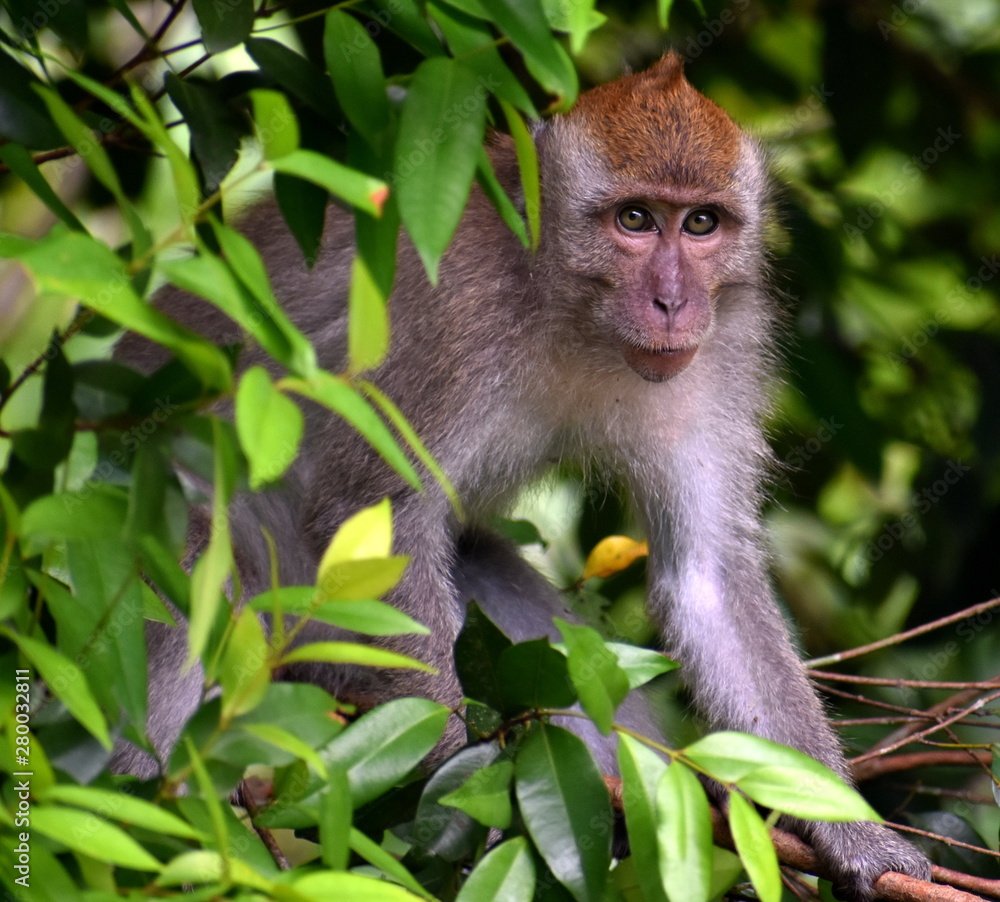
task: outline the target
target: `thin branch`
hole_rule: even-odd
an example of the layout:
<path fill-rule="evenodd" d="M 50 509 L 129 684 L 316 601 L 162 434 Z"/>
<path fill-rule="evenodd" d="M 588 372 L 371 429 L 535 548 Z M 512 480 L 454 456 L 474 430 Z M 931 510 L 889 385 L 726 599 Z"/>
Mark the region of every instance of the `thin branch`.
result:
<path fill-rule="evenodd" d="M 1000 697 L 1000 691 L 982 697 L 967 707 L 960 710 L 955 714 L 911 735 L 904 736 L 893 744 L 879 746 L 863 754 L 852 760 L 852 765 L 884 755 L 901 747 L 912 741 L 928 736 L 940 729 L 963 719 L 992 701 Z"/>
<path fill-rule="evenodd" d="M 989 601 L 977 604 L 951 615 L 926 623 L 914 628 L 872 643 L 810 660 L 805 665 L 810 668 L 820 667 L 854 658 L 884 648 L 894 646 L 914 637 L 971 617 L 1000 606 L 1000 596 Z"/>
<path fill-rule="evenodd" d="M 991 753 L 986 750 L 942 750 L 914 752 L 888 756 L 871 757 L 853 762 L 852 769 L 855 778 L 859 783 L 892 773 L 932 766 L 950 766 L 959 765 L 966 766 L 976 763 L 982 763 L 988 767 L 991 760 Z"/>

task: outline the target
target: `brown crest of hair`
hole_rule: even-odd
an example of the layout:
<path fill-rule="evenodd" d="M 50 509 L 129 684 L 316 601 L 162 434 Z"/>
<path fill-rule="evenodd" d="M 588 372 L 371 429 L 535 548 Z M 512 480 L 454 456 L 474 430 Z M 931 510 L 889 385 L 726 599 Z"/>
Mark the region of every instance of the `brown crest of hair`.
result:
<path fill-rule="evenodd" d="M 741 131 L 723 110 L 695 89 L 684 76 L 682 57 L 671 51 L 650 68 L 596 88 L 583 94 L 569 116 L 583 124 L 602 149 L 604 158 L 613 171 L 641 181 L 695 188 L 717 187 L 730 183 L 738 160 Z"/>

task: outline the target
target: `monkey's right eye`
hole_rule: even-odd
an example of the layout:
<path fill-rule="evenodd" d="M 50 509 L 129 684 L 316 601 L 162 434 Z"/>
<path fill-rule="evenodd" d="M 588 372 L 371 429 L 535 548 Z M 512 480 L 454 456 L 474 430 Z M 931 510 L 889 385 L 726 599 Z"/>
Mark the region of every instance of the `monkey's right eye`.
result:
<path fill-rule="evenodd" d="M 641 207 L 635 206 L 627 206 L 620 210 L 617 217 L 618 222 L 624 230 L 635 232 L 650 231 L 655 228 L 655 223 L 653 217 L 648 211 Z"/>

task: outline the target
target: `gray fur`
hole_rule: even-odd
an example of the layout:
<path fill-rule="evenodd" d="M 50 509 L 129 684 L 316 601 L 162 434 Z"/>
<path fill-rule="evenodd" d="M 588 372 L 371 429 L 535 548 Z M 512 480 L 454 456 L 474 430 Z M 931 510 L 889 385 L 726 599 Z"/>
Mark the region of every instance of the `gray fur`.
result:
<path fill-rule="evenodd" d="M 560 598 L 506 548 L 483 536 L 479 525 L 552 461 L 571 457 L 625 482 L 651 542 L 649 608 L 710 726 L 750 731 L 801 748 L 847 777 L 847 765 L 789 638 L 769 585 L 759 510 L 769 452 L 760 427 L 772 365 L 776 311 L 767 283 L 762 236 L 771 213 L 763 154 L 750 138 L 742 138 L 739 166 L 729 184 L 705 188 L 710 202 L 727 206 L 736 221 L 726 252 L 714 260 L 710 326 L 688 368 L 664 382 L 647 382 L 626 365 L 614 336 L 618 324 L 612 299 L 627 291 L 631 274 L 595 222 L 595 212 L 612 204 L 661 196 L 671 186 L 636 184 L 605 166 L 593 137 L 571 113 L 536 130 L 542 173 L 544 223 L 540 250 L 534 258 L 501 223 L 487 200 L 475 189 L 459 230 L 441 266 L 439 286 L 429 287 L 409 241 L 400 240 L 397 286 L 390 303 L 393 337 L 391 356 L 371 377 L 400 406 L 457 488 L 470 520 L 461 524 L 433 478 L 420 496 L 410 491 L 342 420 L 311 407 L 301 458 L 283 491 L 241 503 L 234 528 L 247 596 L 267 587 L 267 555 L 258 527 L 265 524 L 278 541 L 283 582 L 311 581 L 319 554 L 346 516 L 389 495 L 395 513 L 396 551 L 413 559 L 391 602 L 431 627 L 430 637 L 393 637 L 379 642 L 437 664 L 441 675 L 321 668 L 294 673 L 362 704 L 415 693 L 457 706 L 462 696 L 453 670 L 452 647 L 462 621 L 464 599 L 473 595 L 514 638 L 548 634 Z M 254 210 L 244 229 L 265 254 L 278 296 L 294 320 L 313 338 L 324 367 L 344 368 L 346 289 L 353 247 L 351 219 L 331 207 L 321 258 L 309 272 L 273 205 Z M 800 824 L 853 899 L 868 899 L 876 877 L 889 868 L 928 877 L 924 856 L 878 824 Z M 151 733 L 164 754 L 196 702 L 189 680 L 157 695 L 160 676 L 153 678 Z M 157 301 L 173 315 L 214 336 L 232 335 L 232 326 L 205 306 L 170 288 Z M 490 148 L 498 176 L 514 195 L 519 188 L 511 142 L 498 138 Z M 129 338 L 120 354 L 149 368 L 155 353 Z M 655 729 L 640 699 L 626 713 L 640 729 Z M 602 768 L 613 769 L 613 749 L 594 733 Z M 263 362 L 263 355 L 250 348 L 243 363 Z M 134 758 L 118 762 L 127 769 L 143 769 Z M 462 738 L 457 723 L 447 742 Z"/>

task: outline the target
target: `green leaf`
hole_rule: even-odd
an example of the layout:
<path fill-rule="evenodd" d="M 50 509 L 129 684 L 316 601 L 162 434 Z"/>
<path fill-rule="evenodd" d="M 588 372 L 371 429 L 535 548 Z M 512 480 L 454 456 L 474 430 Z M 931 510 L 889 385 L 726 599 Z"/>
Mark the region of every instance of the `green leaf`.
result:
<path fill-rule="evenodd" d="M 211 55 L 242 44 L 249 36 L 254 22 L 254 0 L 226 0 L 220 3 L 216 0 L 192 0 L 195 13 L 201 26 L 205 48 Z"/>
<path fill-rule="evenodd" d="M 218 678 L 222 689 L 223 717 L 227 719 L 253 709 L 262 698 L 270 682 L 270 649 L 256 612 L 244 607 L 237 616 L 236 622 L 227 642 L 218 671 Z"/>
<path fill-rule="evenodd" d="M 553 30 L 569 32 L 571 53 L 576 57 L 580 54 L 590 33 L 598 28 L 607 21 L 607 17 L 594 9 L 594 0 L 575 0 L 571 3 L 564 3 L 557 0 L 541 0 L 546 17 Z"/>
<path fill-rule="evenodd" d="M 69 808 L 45 805 L 36 805 L 31 810 L 31 825 L 33 830 L 64 844 L 71 849 L 95 859 L 130 868 L 147 871 L 159 871 L 162 867 L 160 863 L 123 830 L 91 812 Z"/>
<path fill-rule="evenodd" d="M 326 191 L 313 183 L 291 176 L 275 173 L 274 182 L 275 196 L 281 213 L 300 248 L 307 266 L 314 266 L 319 256 L 323 229 L 329 197 Z M 376 222 L 382 221 L 369 217 Z"/>
<path fill-rule="evenodd" d="M 516 235 L 523 245 L 527 247 L 529 243 L 528 233 L 520 211 L 516 208 L 498 181 L 489 156 L 485 147 L 481 147 L 476 177 L 480 186 L 509 229 Z"/>
<path fill-rule="evenodd" d="M 670 902 L 709 902 L 711 891 L 712 865 L 712 835 L 709 803 L 701 784 L 689 768 L 675 760 L 660 778 L 656 797 L 659 861 L 664 889 Z"/>
<path fill-rule="evenodd" d="M 94 134 L 59 94 L 47 87 L 38 85 L 36 91 L 45 104 L 54 121 L 100 183 L 113 195 L 130 227 L 137 247 L 147 247 L 150 242 L 146 229 L 123 189 L 116 170 L 107 152 Z"/>
<path fill-rule="evenodd" d="M 352 601 L 344 600 L 317 603 L 317 589 L 312 586 L 291 586 L 265 592 L 252 599 L 249 605 L 254 611 L 263 612 L 275 611 L 275 600 L 279 601 L 281 610 L 286 614 L 293 615 L 309 614 L 312 618 L 357 633 L 382 636 L 406 634 L 426 635 L 430 632 L 427 627 L 390 605 L 373 599 Z"/>
<path fill-rule="evenodd" d="M 43 176 L 27 150 L 19 144 L 9 143 L 0 146 L 0 160 L 43 201 L 50 210 L 72 230 L 85 231 L 84 226 L 77 217 L 62 201 Z M 3 118 L 4 92 L 6 85 L 0 91 L 0 136 L 4 133 Z M 3 56 L 0 52 L 0 83 L 2 83 Z"/>
<path fill-rule="evenodd" d="M 39 105 L 36 90 L 42 84 L 28 69 L 23 67 L 0 48 L 0 136 L 29 148 L 46 149 L 57 147 L 63 143 L 63 136 L 46 110 Z"/>
<path fill-rule="evenodd" d="M 218 221 L 213 221 L 213 229 L 221 249 L 234 273 L 251 297 L 254 304 L 246 310 L 249 315 L 245 325 L 269 352 L 298 374 L 308 377 L 317 370 L 315 352 L 309 340 L 288 317 L 273 292 L 268 273 L 259 251 L 248 238 L 238 231 Z"/>
<path fill-rule="evenodd" d="M 441 804 L 440 799 L 474 778 L 486 766 L 496 759 L 501 750 L 497 743 L 481 743 L 460 749 L 432 773 L 420 797 L 412 827 L 413 840 L 418 856 L 431 855 L 451 862 L 469 860 L 485 842 L 487 832 L 485 827 L 464 812 Z"/>
<path fill-rule="evenodd" d="M 427 21 L 423 7 L 414 0 L 363 0 L 359 8 L 389 30 L 399 36 L 419 51 L 422 56 L 436 56 L 443 54 L 443 48 L 437 36 Z"/>
<path fill-rule="evenodd" d="M 50 690 L 66 707 L 76 720 L 80 722 L 105 748 L 110 749 L 112 744 L 107 725 L 84 674 L 75 663 L 44 642 L 3 629 L 0 632 L 18 645 L 20 650 L 31 662 L 44 679 Z"/>
<path fill-rule="evenodd" d="M 273 294 L 258 253 L 245 237 L 227 227 L 216 224 L 215 232 L 229 262 L 205 251 L 197 256 L 165 262 L 162 267 L 169 280 L 184 290 L 205 298 L 221 310 L 257 341 L 273 358 L 304 375 L 309 375 L 315 368 L 314 352 L 308 342 L 288 320 Z"/>
<path fill-rule="evenodd" d="M 293 759 L 300 759 L 321 776 L 327 776 L 327 768 L 312 745 L 288 730 L 280 728 L 268 723 L 247 724 L 241 723 L 238 731 L 244 735 L 248 734 L 285 752 Z"/>
<path fill-rule="evenodd" d="M 112 819 L 160 833 L 197 840 L 203 839 L 202 835 L 185 821 L 161 807 L 143 799 L 122 792 L 92 787 L 59 784 L 46 790 L 41 800 L 46 803 L 59 802 L 90 810 Z"/>
<path fill-rule="evenodd" d="M 147 712 L 147 666 L 143 622 L 142 584 L 130 551 L 119 539 L 93 536 L 87 540 L 69 542 L 66 549 L 70 580 L 74 588 L 73 604 L 68 610 L 59 593 L 53 594 L 50 603 L 59 625 L 60 650 L 80 666 L 103 709 L 114 713 L 123 708 L 134 724 L 145 724 Z M 79 634 L 76 626 L 68 626 L 73 620 L 79 624 Z"/>
<path fill-rule="evenodd" d="M 513 762 L 505 759 L 491 764 L 471 775 L 461 787 L 439 798 L 440 804 L 456 807 L 482 824 L 502 830 L 509 828 L 512 818 L 512 810 L 510 794 L 514 768 Z"/>
<path fill-rule="evenodd" d="M 385 79 L 378 48 L 359 21 L 342 10 L 333 9 L 326 16 L 323 44 L 325 59 L 338 101 L 351 124 L 375 147 L 379 146 L 382 136 L 392 124 L 392 116 L 386 92 Z"/>
<path fill-rule="evenodd" d="M 321 795 L 319 806 L 319 820 L 318 824 L 323 865 L 335 870 L 346 870 L 349 861 L 352 814 L 350 791 L 347 775 L 342 768 L 330 768 L 327 777 L 327 791 Z"/>
<path fill-rule="evenodd" d="M 352 827 L 350 834 L 350 846 L 351 850 L 398 883 L 430 902 L 436 902 L 435 897 L 425 890 L 417 880 L 391 853 L 377 844 L 359 830 Z"/>
<path fill-rule="evenodd" d="M 715 779 L 737 785 L 756 802 L 804 818 L 835 821 L 866 820 L 881 821 L 880 817 L 860 795 L 831 770 L 804 753 L 757 736 L 733 732 L 719 732 L 704 737 L 684 749 L 684 756 Z"/>
<path fill-rule="evenodd" d="M 656 800 L 659 782 L 667 768 L 667 764 L 654 752 L 630 736 L 623 734 L 619 736 L 618 758 L 622 781 L 622 794 L 625 818 L 636 875 L 646 902 L 667 902 L 659 867 L 659 852 L 657 842 L 657 823 Z"/>
<path fill-rule="evenodd" d="M 326 902 L 326 900 L 350 900 L 350 902 L 410 902 L 422 898 L 401 887 L 382 880 L 351 873 L 327 871 L 312 871 L 295 880 L 292 885 L 297 897 L 305 902 Z"/>
<path fill-rule="evenodd" d="M 53 120 L 101 184 L 120 202 L 125 196 L 116 171 L 103 145 L 96 140 L 92 131 L 77 115 L 61 96 L 47 86 L 37 85 L 36 92 L 40 96 Z"/>
<path fill-rule="evenodd" d="M 465 622 L 455 643 L 454 654 L 457 673 L 465 696 L 482 702 L 499 712 L 504 707 L 504 688 L 500 675 L 500 660 L 503 653 L 513 647 L 513 643 L 498 629 L 474 601 L 467 606 Z"/>
<path fill-rule="evenodd" d="M 225 600 L 224 587 L 233 570 L 234 562 L 227 507 L 232 494 L 236 472 L 236 450 L 231 441 L 231 434 L 224 429 L 218 420 L 213 419 L 211 423 L 214 453 L 213 472 L 213 487 L 210 534 L 208 546 L 193 566 L 191 580 L 191 606 L 188 636 L 189 651 L 186 666 L 194 664 L 206 648 L 210 631 Z"/>
<path fill-rule="evenodd" d="M 250 92 L 254 113 L 254 122 L 257 134 L 264 150 L 265 159 L 272 160 L 285 156 L 298 149 L 300 137 L 298 123 L 286 96 L 277 90 L 257 89 Z"/>
<path fill-rule="evenodd" d="M 223 880 L 226 873 L 226 862 L 218 852 L 206 850 L 195 850 L 180 854 L 168 863 L 156 880 L 156 884 L 162 886 L 181 886 L 187 884 L 199 885 L 207 883 L 215 883 Z"/>
<path fill-rule="evenodd" d="M 522 0 L 516 4 L 500 0 L 479 0 L 492 20 L 524 55 L 526 65 L 534 77 L 551 93 L 556 95 L 556 106 L 562 110 L 567 109 L 575 101 L 578 88 L 576 72 L 569 57 L 553 35 L 539 0 Z"/>
<path fill-rule="evenodd" d="M 245 45 L 248 54 L 270 78 L 286 89 L 296 98 L 335 125 L 339 125 L 342 118 L 329 80 L 320 69 L 305 58 L 278 41 L 262 38 L 250 38 Z"/>
<path fill-rule="evenodd" d="M 250 485 L 255 490 L 279 479 L 296 458 L 304 427 L 303 414 L 296 404 L 275 388 L 266 370 L 256 365 L 246 371 L 240 381 L 236 397 L 235 420 L 240 442 L 249 463 Z"/>
<path fill-rule="evenodd" d="M 518 164 L 532 250 L 537 250 L 541 235 L 541 192 L 537 149 L 533 138 L 521 115 L 502 99 L 500 105 L 506 119 L 515 148 Z"/>
<path fill-rule="evenodd" d="M 391 701 L 372 710 L 353 723 L 320 753 L 330 767 L 342 767 L 347 771 L 354 807 L 370 801 L 388 790 L 411 771 L 437 743 L 443 732 L 451 712 L 445 707 L 425 699 L 404 698 Z"/>
<path fill-rule="evenodd" d="M 436 283 L 439 262 L 464 212 L 484 135 L 486 110 L 489 93 L 472 71 L 451 59 L 436 58 L 423 61 L 415 72 L 403 108 L 396 147 L 395 182 L 400 213 L 432 283 Z"/>
<path fill-rule="evenodd" d="M 568 660 L 569 674 L 585 711 L 594 721 L 603 734 L 608 735 L 611 731 L 615 712 L 629 691 L 629 679 L 618 665 L 616 657 L 596 631 L 584 625 L 574 625 L 556 617 L 554 622 L 560 631 L 569 651 Z"/>
<path fill-rule="evenodd" d="M 227 883 L 251 887 L 269 896 L 276 891 L 272 883 L 239 858 L 227 856 L 215 851 L 197 850 L 180 854 L 168 863 L 154 883 L 159 886 L 176 886 Z M 215 888 L 211 887 L 211 894 L 202 897 L 209 898 L 217 895 Z"/>
<path fill-rule="evenodd" d="M 437 673 L 436 669 L 414 658 L 374 646 L 356 643 L 336 641 L 310 643 L 296 647 L 284 655 L 281 662 L 284 665 L 304 661 L 316 661 L 340 665 L 347 664 L 386 668 L 397 668 L 417 670 Z"/>
<path fill-rule="evenodd" d="M 447 41 L 453 57 L 461 59 L 462 63 L 487 82 L 497 97 L 537 118 L 537 112 L 529 94 L 507 66 L 497 49 L 495 33 L 488 21 L 482 21 L 489 18 L 477 3 L 478 15 L 467 10 L 460 11 L 462 4 L 432 0 L 426 7 Z"/>
<path fill-rule="evenodd" d="M 759 897 L 764 902 L 780 902 L 782 895 L 782 884 L 777 856 L 767 828 L 763 820 L 751 804 L 736 791 L 729 794 L 729 820 L 735 846 Z"/>
<path fill-rule="evenodd" d="M 276 729 L 292 734 L 302 742 L 314 749 L 322 748 L 343 730 L 342 725 L 331 716 L 337 705 L 329 694 L 320 688 L 308 683 L 274 682 L 267 686 L 264 697 L 254 709 L 234 721 L 234 728 L 256 731 L 258 727 L 266 727 L 270 730 Z M 274 742 L 275 734 L 259 734 L 269 742 Z M 244 738 L 236 742 L 245 742 Z"/>
<path fill-rule="evenodd" d="M 799 767 L 762 766 L 737 782 L 737 786 L 752 799 L 760 804 L 801 818 L 830 821 L 881 820 L 881 818 L 857 792 L 848 786 L 832 771 L 820 772 Z"/>
<path fill-rule="evenodd" d="M 30 504 L 21 515 L 21 540 L 26 554 L 37 554 L 56 541 L 87 541 L 93 538 L 95 523 L 101 523 L 106 537 L 119 538 L 121 529 L 125 522 L 127 510 L 127 500 L 119 489 L 101 485 L 88 486 L 88 491 L 59 493 L 42 497 Z"/>
<path fill-rule="evenodd" d="M 548 639 L 537 639 L 519 643 L 502 652 L 499 659 L 498 676 L 503 704 L 502 713 L 513 713 L 524 708 L 561 708 L 571 706 L 577 699 L 569 674 L 566 658 L 550 646 Z"/>
<path fill-rule="evenodd" d="M 426 635 L 431 633 L 427 627 L 390 605 L 373 599 L 356 601 L 336 601 L 324 603 L 313 610 L 312 615 L 314 619 L 348 630 L 366 635 L 384 636 L 405 634 Z"/>
<path fill-rule="evenodd" d="M 536 847 L 553 874 L 578 902 L 598 902 L 601 898 L 610 865 L 613 816 L 606 786 L 584 742 L 569 731 L 547 724 L 539 724 L 530 731 L 518 752 L 515 763 L 515 787 L 520 810 L 528 831 Z M 578 839 L 585 836 L 591 841 L 585 843 Z"/>
<path fill-rule="evenodd" d="M 607 642 L 606 645 L 615 655 L 618 665 L 626 674 L 630 689 L 634 689 L 665 673 L 673 671 L 680 666 L 677 662 L 657 651 L 622 642 Z"/>
<path fill-rule="evenodd" d="M 318 185 L 357 208 L 374 216 L 379 216 L 388 195 L 389 188 L 383 181 L 343 165 L 315 151 L 299 149 L 281 157 L 271 160 L 270 164 L 275 171 L 305 179 Z"/>
<path fill-rule="evenodd" d="M 667 29 L 670 15 L 674 0 L 657 0 L 657 10 L 659 26 L 663 30 Z M 700 4 L 700 0 L 695 0 L 696 7 Z"/>
<path fill-rule="evenodd" d="M 392 400 L 372 383 L 364 380 L 358 380 L 359 387 L 374 403 L 399 434 L 407 445 L 440 486 L 447 496 L 456 514 L 461 518 L 462 506 L 456 490 L 444 472 L 434 459 L 409 422 Z"/>
<path fill-rule="evenodd" d="M 122 260 L 103 243 L 81 233 L 56 228 L 45 238 L 25 249 L 20 258 L 33 273 L 41 291 L 78 299 L 92 309 L 120 325 L 170 349 L 210 388 L 226 389 L 231 381 L 231 367 L 223 352 L 206 340 L 181 326 L 141 300 L 131 287 L 130 277 Z"/>
<path fill-rule="evenodd" d="M 341 416 L 362 435 L 383 458 L 412 487 L 418 489 L 422 486 L 415 470 L 403 453 L 393 435 L 367 402 L 349 383 L 330 374 L 320 371 L 309 380 L 299 379 L 283 380 L 282 387 L 315 401 Z"/>
<path fill-rule="evenodd" d="M 390 322 L 387 307 L 387 297 L 372 275 L 365 261 L 359 256 L 355 256 L 352 262 L 352 271 L 349 298 L 349 320 L 348 345 L 349 371 L 353 374 L 376 368 L 384 359 L 388 351 Z"/>
<path fill-rule="evenodd" d="M 478 863 L 458 894 L 455 902 L 530 902 L 535 896 L 535 867 L 526 840 L 522 837 L 517 837 L 497 845 Z"/>
<path fill-rule="evenodd" d="M 355 241 L 358 255 L 364 262 L 368 277 L 373 283 L 383 301 L 383 308 L 393 288 L 396 269 L 396 255 L 399 242 L 400 219 L 395 197 L 391 192 L 380 217 L 373 217 L 364 213 L 358 213 L 355 218 Z M 391 157 L 386 155 L 384 165 L 381 158 L 372 165 L 384 170 L 391 169 Z M 365 157 L 370 159 L 370 151 L 366 150 Z"/>
<path fill-rule="evenodd" d="M 183 80 L 168 71 L 164 83 L 170 97 L 183 116 L 190 131 L 192 152 L 200 166 L 206 195 L 214 193 L 237 160 L 240 144 L 240 132 L 245 130 L 243 123 L 220 98 L 215 86 L 207 86 L 192 80 Z"/>

